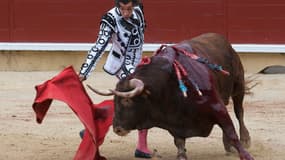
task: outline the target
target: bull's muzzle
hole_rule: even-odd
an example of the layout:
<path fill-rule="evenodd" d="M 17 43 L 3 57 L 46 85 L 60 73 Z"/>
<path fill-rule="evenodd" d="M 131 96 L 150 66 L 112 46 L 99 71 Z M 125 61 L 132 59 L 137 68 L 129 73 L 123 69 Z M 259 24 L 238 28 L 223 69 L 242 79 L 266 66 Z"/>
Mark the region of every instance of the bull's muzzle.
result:
<path fill-rule="evenodd" d="M 113 131 L 118 135 L 121 136 L 125 136 L 131 131 L 126 130 L 121 127 L 113 127 Z"/>

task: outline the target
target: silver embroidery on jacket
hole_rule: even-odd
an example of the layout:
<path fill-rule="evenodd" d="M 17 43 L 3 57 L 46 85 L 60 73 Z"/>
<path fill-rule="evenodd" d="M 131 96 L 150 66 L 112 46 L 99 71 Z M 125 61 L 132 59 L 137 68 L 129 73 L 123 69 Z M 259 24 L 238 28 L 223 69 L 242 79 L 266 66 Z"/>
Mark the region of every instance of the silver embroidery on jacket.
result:
<path fill-rule="evenodd" d="M 88 77 L 95 68 L 96 64 L 103 54 L 106 47 L 109 42 L 111 42 L 112 46 L 104 67 L 105 71 L 111 74 L 117 74 L 118 78 L 123 78 L 119 75 L 127 75 L 133 72 L 137 64 L 140 62 L 142 54 L 142 50 L 144 39 L 144 35 L 145 23 L 143 17 L 142 11 L 139 7 L 135 7 L 133 13 L 132 17 L 128 20 L 123 19 L 120 13 L 118 8 L 115 7 L 109 11 L 102 18 L 101 22 L 100 29 L 97 40 L 95 44 L 88 53 L 87 57 L 84 63 L 81 68 L 80 73 L 86 77 Z"/>

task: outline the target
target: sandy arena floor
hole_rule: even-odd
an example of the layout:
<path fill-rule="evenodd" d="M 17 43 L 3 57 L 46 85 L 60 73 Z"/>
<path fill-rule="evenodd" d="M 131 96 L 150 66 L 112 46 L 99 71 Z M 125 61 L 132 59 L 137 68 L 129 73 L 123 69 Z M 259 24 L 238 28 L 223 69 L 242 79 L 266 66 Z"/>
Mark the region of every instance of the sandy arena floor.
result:
<path fill-rule="evenodd" d="M 83 127 L 75 115 L 66 104 L 55 100 L 42 124 L 36 124 L 35 115 L 32 109 L 32 104 L 35 97 L 35 91 L 34 86 L 43 82 L 51 78 L 59 72 L 54 70 L 53 72 L 1 72 L 0 83 L 0 159 L 11 160 L 72 160 L 80 141 L 78 133 Z M 252 146 L 248 151 L 254 156 L 256 160 L 285 160 L 285 151 L 285 75 L 257 75 L 257 80 L 260 84 L 252 90 L 254 94 L 251 96 L 247 95 L 244 102 L 246 124 L 251 134 L 252 140 Z M 222 134 L 220 128 L 215 127 L 210 136 L 206 138 L 195 138 L 187 139 L 187 156 L 193 160 L 235 160 L 240 159 L 234 155 L 229 156 L 225 155 L 221 138 Z M 116 135 L 111 130 L 106 137 L 105 142 L 100 149 L 101 153 L 109 160 L 126 160 L 135 159 L 133 156 L 137 134 L 136 130 L 132 132 L 127 137 L 120 137 Z M 171 136 L 165 131 L 157 128 L 149 129 L 149 145 L 151 149 L 156 149 L 159 156 L 152 159 L 170 160 L 174 160 L 177 152 Z M 85 82 L 101 89 L 114 87 L 116 79 L 102 72 L 96 72 Z M 93 94 L 88 90 L 95 104 L 110 97 L 101 97 Z M 233 115 L 233 111 L 232 106 L 228 106 L 229 111 L 236 125 L 236 119 Z"/>

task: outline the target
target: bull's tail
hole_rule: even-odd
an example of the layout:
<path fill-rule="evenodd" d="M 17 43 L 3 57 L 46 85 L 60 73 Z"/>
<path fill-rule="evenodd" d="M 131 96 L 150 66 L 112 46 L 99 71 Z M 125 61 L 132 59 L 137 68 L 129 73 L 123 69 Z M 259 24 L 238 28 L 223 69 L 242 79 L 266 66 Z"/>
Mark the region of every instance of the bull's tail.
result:
<path fill-rule="evenodd" d="M 257 80 L 258 76 L 254 75 L 250 75 L 246 77 L 245 80 L 245 94 L 249 95 L 253 95 L 252 89 L 261 83 Z"/>

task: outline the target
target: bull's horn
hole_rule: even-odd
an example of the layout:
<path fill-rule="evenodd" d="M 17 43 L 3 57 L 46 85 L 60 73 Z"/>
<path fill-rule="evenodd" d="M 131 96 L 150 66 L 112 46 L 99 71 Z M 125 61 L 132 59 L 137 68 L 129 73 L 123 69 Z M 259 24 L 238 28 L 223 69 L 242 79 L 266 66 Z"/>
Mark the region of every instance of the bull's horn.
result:
<path fill-rule="evenodd" d="M 133 89 L 133 90 L 125 92 L 123 92 L 115 90 L 111 90 L 114 94 L 121 97 L 130 98 L 140 94 L 140 92 L 141 94 L 144 88 L 144 84 L 141 80 L 137 79 L 131 79 L 129 82 L 130 87 L 135 89 Z"/>
<path fill-rule="evenodd" d="M 101 91 L 92 87 L 91 86 L 87 84 L 88 89 L 89 88 L 94 92 L 99 95 L 106 96 L 110 96 L 115 94 L 109 90 L 110 91 Z"/>

